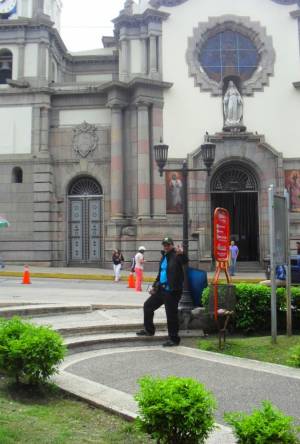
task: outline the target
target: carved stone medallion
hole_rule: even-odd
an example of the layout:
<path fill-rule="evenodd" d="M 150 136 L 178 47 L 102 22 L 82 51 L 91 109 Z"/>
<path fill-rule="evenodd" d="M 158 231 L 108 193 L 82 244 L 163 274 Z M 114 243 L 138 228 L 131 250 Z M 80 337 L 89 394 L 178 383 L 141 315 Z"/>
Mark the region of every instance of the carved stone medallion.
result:
<path fill-rule="evenodd" d="M 99 141 L 98 137 L 96 133 L 97 129 L 95 125 L 91 125 L 85 121 L 83 123 L 77 126 L 73 130 L 74 134 L 73 139 L 73 148 L 75 152 L 84 158 L 93 152 L 98 146 Z"/>

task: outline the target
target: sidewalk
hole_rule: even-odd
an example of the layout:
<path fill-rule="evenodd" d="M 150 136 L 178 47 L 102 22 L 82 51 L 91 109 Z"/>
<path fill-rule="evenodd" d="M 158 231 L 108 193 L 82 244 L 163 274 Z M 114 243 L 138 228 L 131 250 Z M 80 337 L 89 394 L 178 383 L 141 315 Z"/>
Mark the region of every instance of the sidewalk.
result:
<path fill-rule="evenodd" d="M 109 269 L 78 267 L 43 267 L 31 266 L 30 269 L 31 276 L 37 278 L 75 279 L 96 280 L 113 280 L 113 270 Z M 265 279 L 265 274 L 261 272 L 252 273 L 242 272 L 236 275 L 233 279 L 233 282 L 240 281 L 259 281 Z M 13 265 L 7 265 L 4 269 L 0 271 L 0 276 L 11 277 L 18 277 L 22 276 L 24 268 L 23 266 Z M 156 272 L 149 272 L 145 271 L 144 274 L 146 283 L 154 280 L 156 276 Z M 125 270 L 122 273 L 122 280 L 128 280 L 129 271 Z M 208 272 L 208 280 L 212 279 L 214 275 L 214 272 Z M 225 279 L 225 275 L 220 275 L 221 279 Z"/>

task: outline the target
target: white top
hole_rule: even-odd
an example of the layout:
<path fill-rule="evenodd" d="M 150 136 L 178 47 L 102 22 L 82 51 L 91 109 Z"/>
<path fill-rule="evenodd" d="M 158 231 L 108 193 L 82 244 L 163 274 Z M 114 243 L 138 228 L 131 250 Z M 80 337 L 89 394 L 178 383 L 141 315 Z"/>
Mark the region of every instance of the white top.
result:
<path fill-rule="evenodd" d="M 140 252 L 138 252 L 135 256 L 135 268 L 142 269 L 143 271 L 144 258 L 143 254 Z"/>

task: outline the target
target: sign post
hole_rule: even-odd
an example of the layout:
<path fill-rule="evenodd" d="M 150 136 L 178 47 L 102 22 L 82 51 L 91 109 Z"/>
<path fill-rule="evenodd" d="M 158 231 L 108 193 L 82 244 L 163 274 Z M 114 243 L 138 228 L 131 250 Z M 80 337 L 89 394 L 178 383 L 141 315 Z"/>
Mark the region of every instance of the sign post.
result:
<path fill-rule="evenodd" d="M 226 209 L 222 208 L 216 208 L 214 212 L 214 255 L 216 262 L 216 270 L 215 275 L 213 280 L 214 292 L 214 317 L 217 322 L 218 316 L 218 289 L 217 287 L 220 274 L 222 270 L 225 272 L 227 283 L 231 283 L 231 280 L 228 269 L 229 255 L 230 231 L 230 218 L 229 213 Z"/>
<path fill-rule="evenodd" d="M 275 194 L 273 184 L 269 188 L 269 211 L 270 233 L 270 257 L 271 279 L 271 327 L 272 343 L 277 343 L 277 309 L 276 286 L 276 267 L 281 266 L 285 267 L 287 271 L 286 287 L 287 295 L 287 331 L 291 333 L 291 312 L 290 289 L 290 262 L 289 245 L 288 212 L 288 196 L 287 192 L 282 196 Z"/>
<path fill-rule="evenodd" d="M 287 225 L 286 234 L 286 243 L 287 259 L 287 263 L 286 286 L 286 300 L 287 320 L 286 318 L 287 326 L 287 335 L 292 337 L 292 315 L 291 292 L 291 265 L 290 244 L 289 221 L 290 200 L 288 191 L 286 189 L 284 194 L 286 202 L 286 227 Z"/>

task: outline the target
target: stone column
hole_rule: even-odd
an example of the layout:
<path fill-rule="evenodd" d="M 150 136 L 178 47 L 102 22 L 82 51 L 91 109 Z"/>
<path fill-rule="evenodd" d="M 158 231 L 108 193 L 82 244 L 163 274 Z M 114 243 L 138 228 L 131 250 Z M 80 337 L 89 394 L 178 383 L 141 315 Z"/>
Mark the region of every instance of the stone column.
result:
<path fill-rule="evenodd" d="M 157 38 L 155 35 L 151 35 L 150 38 L 150 75 L 155 77 L 157 74 Z"/>
<path fill-rule="evenodd" d="M 39 105 L 35 105 L 34 107 L 33 105 L 32 116 L 32 153 L 34 154 L 38 154 L 40 150 L 41 127 L 41 118 L 40 107 Z"/>
<path fill-rule="evenodd" d="M 138 218 L 150 218 L 150 157 L 149 134 L 149 108 L 147 103 L 137 103 L 138 121 L 138 182 L 137 186 L 138 196 Z"/>
<path fill-rule="evenodd" d="M 44 42 L 40 42 L 39 46 L 38 57 L 38 76 L 40 80 L 45 81 L 47 76 L 46 67 L 47 48 L 47 44 Z"/>
<path fill-rule="evenodd" d="M 153 154 L 152 159 L 153 183 L 153 216 L 159 218 L 166 217 L 166 193 L 165 178 L 165 174 L 161 177 L 160 177 L 155 159 Z M 163 104 L 155 104 L 152 109 L 153 141 L 153 145 L 159 143 L 163 135 Z"/>
<path fill-rule="evenodd" d="M 142 74 L 148 74 L 148 49 L 147 40 L 148 39 L 145 38 L 141 39 L 142 57 L 142 65 L 141 70 Z"/>
<path fill-rule="evenodd" d="M 40 151 L 44 152 L 48 152 L 49 148 L 49 108 L 47 107 L 42 107 L 41 110 L 41 128 L 40 147 Z"/>
<path fill-rule="evenodd" d="M 25 53 L 25 45 L 23 44 L 19 44 L 18 47 L 18 79 L 22 79 L 24 76 L 24 71 Z"/>
<path fill-rule="evenodd" d="M 121 39 L 121 49 L 120 68 L 120 80 L 123 81 L 127 81 L 129 76 L 129 66 L 128 68 L 129 62 L 129 44 L 128 40 L 123 39 L 122 41 Z"/>
<path fill-rule="evenodd" d="M 38 16 L 44 13 L 44 0 L 33 0 L 32 3 L 32 16 Z"/>
<path fill-rule="evenodd" d="M 123 218 L 124 190 L 123 176 L 124 172 L 123 149 L 123 117 L 122 108 L 116 105 L 111 107 L 111 218 Z"/>

